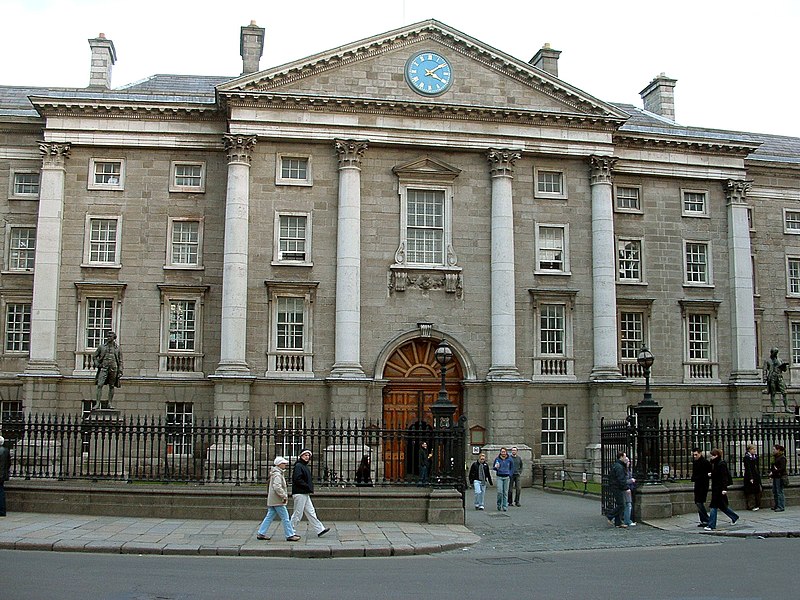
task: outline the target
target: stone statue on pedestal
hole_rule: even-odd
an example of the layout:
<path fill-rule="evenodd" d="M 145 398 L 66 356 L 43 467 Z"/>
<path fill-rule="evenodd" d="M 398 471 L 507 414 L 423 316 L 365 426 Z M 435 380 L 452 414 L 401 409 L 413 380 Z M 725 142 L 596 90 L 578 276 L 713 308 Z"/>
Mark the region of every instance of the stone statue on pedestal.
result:
<path fill-rule="evenodd" d="M 112 331 L 107 331 L 105 342 L 95 350 L 93 357 L 93 366 L 98 369 L 95 377 L 96 387 L 96 396 L 92 408 L 98 407 L 111 410 L 115 387 L 116 388 L 121 386 L 120 380 L 123 372 L 122 353 L 116 341 L 116 334 Z M 107 384 L 109 388 L 107 402 L 101 402 L 102 389 Z"/>
<path fill-rule="evenodd" d="M 775 410 L 775 398 L 776 394 L 781 394 L 785 412 L 789 412 L 785 383 L 783 379 L 783 373 L 788 369 L 788 363 L 778 359 L 778 348 L 772 348 L 770 351 L 770 357 L 764 362 L 763 373 L 763 380 L 767 385 L 767 392 L 769 392 L 772 409 Z"/>

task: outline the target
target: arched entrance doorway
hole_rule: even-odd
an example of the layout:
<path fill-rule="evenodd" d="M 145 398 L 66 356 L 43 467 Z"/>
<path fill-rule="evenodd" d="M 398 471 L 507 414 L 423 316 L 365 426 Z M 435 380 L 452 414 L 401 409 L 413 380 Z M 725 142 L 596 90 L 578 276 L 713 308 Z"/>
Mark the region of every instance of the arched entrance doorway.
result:
<path fill-rule="evenodd" d="M 396 432 L 384 445 L 383 451 L 385 477 L 390 480 L 413 479 L 418 473 L 418 452 L 421 441 L 429 441 L 432 427 L 432 417 L 429 408 L 436 401 L 441 385 L 441 369 L 434 356 L 435 349 L 441 340 L 432 338 L 416 338 L 401 345 L 389 356 L 384 369 L 383 378 L 389 380 L 383 391 L 383 426 Z M 449 400 L 456 406 L 455 421 L 462 415 L 463 406 L 461 382 L 463 377 L 462 366 L 454 354 L 452 361 L 447 365 L 446 388 Z"/>

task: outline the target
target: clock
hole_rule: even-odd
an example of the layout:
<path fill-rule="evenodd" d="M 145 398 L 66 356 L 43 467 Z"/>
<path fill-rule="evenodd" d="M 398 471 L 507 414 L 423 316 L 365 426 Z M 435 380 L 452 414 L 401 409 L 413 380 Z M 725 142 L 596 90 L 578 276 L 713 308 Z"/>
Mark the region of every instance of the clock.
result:
<path fill-rule="evenodd" d="M 414 91 L 426 96 L 437 96 L 448 90 L 452 82 L 452 73 L 449 61 L 442 56 L 432 51 L 423 51 L 412 55 L 405 64 L 405 77 L 408 84 Z"/>

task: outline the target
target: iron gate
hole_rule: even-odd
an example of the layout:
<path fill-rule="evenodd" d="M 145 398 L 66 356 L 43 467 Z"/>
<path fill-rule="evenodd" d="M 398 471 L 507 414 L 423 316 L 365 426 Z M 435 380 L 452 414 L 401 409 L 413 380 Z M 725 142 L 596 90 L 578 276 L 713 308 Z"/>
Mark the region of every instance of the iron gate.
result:
<path fill-rule="evenodd" d="M 608 486 L 608 474 L 609 470 L 616 460 L 618 452 L 625 452 L 630 457 L 636 456 L 635 451 L 635 429 L 631 420 L 606 420 L 602 418 L 601 423 L 601 480 L 602 484 L 601 503 L 602 514 L 608 514 L 614 505 L 614 500 Z"/>

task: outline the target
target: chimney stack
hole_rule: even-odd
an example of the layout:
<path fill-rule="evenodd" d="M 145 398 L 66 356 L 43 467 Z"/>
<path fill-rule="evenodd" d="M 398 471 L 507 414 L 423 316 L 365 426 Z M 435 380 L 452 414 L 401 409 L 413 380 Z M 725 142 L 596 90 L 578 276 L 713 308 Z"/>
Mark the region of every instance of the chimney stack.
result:
<path fill-rule="evenodd" d="M 675 113 L 674 90 L 677 80 L 666 77 L 664 73 L 653 79 L 640 93 L 643 100 L 645 110 L 662 116 L 672 121 L 675 121 Z"/>
<path fill-rule="evenodd" d="M 551 48 L 549 43 L 545 43 L 543 47 L 539 50 L 528 63 L 546 72 L 558 78 L 558 61 L 561 51 L 555 50 Z"/>
<path fill-rule="evenodd" d="M 243 70 L 241 74 L 245 75 L 259 71 L 259 64 L 263 51 L 265 29 L 257 26 L 255 20 L 251 20 L 250 25 L 241 27 L 240 50 L 240 54 L 243 60 Z"/>
<path fill-rule="evenodd" d="M 99 33 L 97 38 L 88 40 L 91 50 L 90 82 L 88 87 L 93 88 L 110 89 L 111 85 L 111 77 L 112 67 L 116 61 L 116 55 L 114 45 L 112 41 L 106 39 L 104 33 Z"/>

